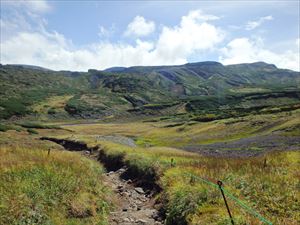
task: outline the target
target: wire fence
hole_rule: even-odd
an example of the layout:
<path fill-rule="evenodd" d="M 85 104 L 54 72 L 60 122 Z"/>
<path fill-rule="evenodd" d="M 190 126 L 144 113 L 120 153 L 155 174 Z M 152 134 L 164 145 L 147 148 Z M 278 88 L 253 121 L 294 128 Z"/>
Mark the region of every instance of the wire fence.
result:
<path fill-rule="evenodd" d="M 195 180 L 197 180 L 207 184 L 217 189 L 219 189 L 221 188 L 226 196 L 232 200 L 239 206 L 248 213 L 259 219 L 259 220 L 265 224 L 272 225 L 274 224 L 268 220 L 261 215 L 253 209 L 240 200 L 227 190 L 220 186 L 206 179 L 195 175 L 190 173 L 184 173 L 188 176 L 194 179 Z"/>

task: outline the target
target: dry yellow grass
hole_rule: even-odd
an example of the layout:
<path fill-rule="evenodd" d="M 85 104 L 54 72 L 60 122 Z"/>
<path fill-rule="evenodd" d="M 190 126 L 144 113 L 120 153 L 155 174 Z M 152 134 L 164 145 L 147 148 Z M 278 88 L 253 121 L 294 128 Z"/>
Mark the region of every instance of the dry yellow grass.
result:
<path fill-rule="evenodd" d="M 227 190 L 275 224 L 296 225 L 300 220 L 299 207 L 300 209 L 299 180 L 300 152 L 290 152 L 274 153 L 259 157 L 243 159 L 234 159 L 207 157 L 183 151 L 176 148 L 193 143 L 210 143 L 233 140 L 254 135 L 268 134 L 279 129 L 284 135 L 290 135 L 288 129 L 295 127 L 292 134 L 296 136 L 298 131 L 300 110 L 296 110 L 291 114 L 282 113 L 265 115 L 260 115 L 229 119 L 204 123 L 184 124 L 172 127 L 167 126 L 175 122 L 144 122 L 140 121 L 134 122 L 92 124 L 65 126 L 63 127 L 73 131 L 59 130 L 38 130 L 39 135 L 30 135 L 26 132 L 9 131 L 0 136 L 0 146 L 17 145 L 22 148 L 43 149 L 44 151 L 31 150 L 30 157 L 24 152 L 14 154 L 10 147 L 3 148 L 0 158 L 6 158 L 0 162 L 0 168 L 6 168 L 1 171 L 24 166 L 47 165 L 46 151 L 49 147 L 56 148 L 56 144 L 37 140 L 41 136 L 50 136 L 87 142 L 90 147 L 97 145 L 107 153 L 112 156 L 124 155 L 124 162 L 146 173 L 155 171 L 159 176 L 159 183 L 163 188 L 160 198 L 166 205 L 168 224 L 187 221 L 188 225 L 213 224 L 228 224 L 228 217 L 219 191 L 204 183 L 199 180 L 192 180 L 191 175 L 202 177 L 212 182 L 219 180 L 223 181 Z M 232 209 L 236 224 L 262 224 L 258 219 L 243 210 L 229 199 L 230 208 Z M 120 135 L 134 138 L 138 146 L 132 147 L 109 141 L 97 140 L 98 135 Z M 79 159 L 74 160 L 70 153 L 61 153 L 54 151 L 57 156 L 53 155 L 53 161 L 63 165 L 72 160 L 76 164 L 81 164 Z M 83 199 L 79 202 L 71 201 L 73 213 L 82 213 L 81 206 L 85 206 L 87 194 L 83 193 L 78 199 Z M 76 166 L 76 172 L 81 173 Z M 28 163 L 23 165 L 24 160 Z M 53 216 L 59 218 L 64 217 L 60 216 Z"/>
<path fill-rule="evenodd" d="M 54 108 L 57 110 L 63 110 L 65 106 L 67 101 L 73 97 L 73 95 L 66 95 L 62 96 L 54 96 L 47 98 L 47 99 L 32 106 L 33 111 L 35 111 L 41 114 L 47 114 L 48 110 L 53 107 Z"/>
<path fill-rule="evenodd" d="M 49 157 L 46 150 L 36 149 L 30 149 L 22 147 L 0 147 L 0 224 L 95 224 L 107 224 L 106 216 L 110 206 L 108 196 L 108 189 L 104 188 L 101 182 L 103 169 L 99 164 L 91 160 L 86 159 L 75 153 L 52 149 Z"/>

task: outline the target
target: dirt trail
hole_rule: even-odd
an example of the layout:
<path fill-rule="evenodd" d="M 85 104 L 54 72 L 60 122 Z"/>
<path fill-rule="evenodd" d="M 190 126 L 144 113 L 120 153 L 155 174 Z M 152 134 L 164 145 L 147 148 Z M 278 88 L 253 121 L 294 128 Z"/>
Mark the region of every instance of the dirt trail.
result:
<path fill-rule="evenodd" d="M 130 179 L 126 180 L 122 179 L 121 176 L 125 171 L 126 173 L 126 168 L 122 168 L 118 170 L 106 173 L 105 181 L 105 185 L 109 186 L 116 194 L 117 196 L 116 209 L 110 214 L 109 223 L 111 225 L 131 225 L 135 224 L 140 225 L 161 225 L 163 224 L 159 215 L 159 213 L 155 206 L 153 197 L 146 192 L 140 187 L 135 187 Z"/>
<path fill-rule="evenodd" d="M 90 148 L 84 143 L 73 141 L 71 140 L 42 137 L 41 140 L 46 140 L 54 142 L 63 146 L 67 150 L 72 151 L 76 151 L 86 157 L 93 159 L 93 160 L 98 159 L 107 170 L 113 169 L 113 171 L 108 172 L 104 177 L 104 184 L 115 192 L 117 196 L 116 200 L 115 209 L 110 215 L 109 222 L 110 225 L 163 225 L 163 223 L 158 210 L 154 202 L 153 193 L 157 191 L 155 188 L 145 191 L 142 187 L 138 187 L 129 179 L 124 180 L 122 177 L 128 172 L 126 167 L 121 168 L 117 165 L 112 165 L 118 163 L 111 161 L 105 161 L 104 156 L 96 152 L 93 155 L 94 148 Z"/>

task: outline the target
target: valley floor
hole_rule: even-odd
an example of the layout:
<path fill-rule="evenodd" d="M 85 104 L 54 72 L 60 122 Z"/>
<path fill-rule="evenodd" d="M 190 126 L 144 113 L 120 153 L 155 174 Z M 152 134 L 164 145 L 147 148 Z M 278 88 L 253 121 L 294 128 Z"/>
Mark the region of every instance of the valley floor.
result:
<path fill-rule="evenodd" d="M 223 181 L 226 192 L 259 214 L 260 217 L 244 209 L 228 196 L 229 204 L 236 224 L 269 224 L 260 218 L 273 224 L 295 225 L 300 223 L 299 205 L 300 125 L 300 111 L 296 110 L 288 114 L 282 113 L 233 118 L 208 122 L 188 122 L 171 120 L 139 121 L 84 124 L 61 123 L 54 126 L 47 124 L 29 124 L 31 128 L 13 127 L 5 132 L 0 132 L 0 224 L 79 224 L 155 224 L 180 225 L 229 224 L 228 215 L 219 191 L 215 184 L 218 179 Z M 64 151 L 65 150 L 82 151 L 95 159 L 88 159 L 77 153 Z M 48 139 L 57 140 L 58 145 Z"/>

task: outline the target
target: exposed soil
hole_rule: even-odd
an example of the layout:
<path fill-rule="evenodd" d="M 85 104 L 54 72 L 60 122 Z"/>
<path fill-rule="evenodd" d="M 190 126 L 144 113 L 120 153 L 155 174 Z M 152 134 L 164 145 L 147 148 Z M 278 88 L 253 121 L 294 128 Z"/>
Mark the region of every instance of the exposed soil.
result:
<path fill-rule="evenodd" d="M 119 135 L 99 135 L 95 137 L 96 140 L 101 141 L 101 140 L 108 141 L 129 146 L 130 147 L 137 147 L 137 145 L 136 145 L 134 140 L 131 138 Z"/>
<path fill-rule="evenodd" d="M 66 139 L 61 139 L 53 138 L 43 137 L 39 139 L 42 140 L 46 140 L 51 141 L 63 146 L 66 150 L 73 151 L 82 151 L 86 150 L 87 151 L 91 151 L 91 149 L 89 149 L 86 143 L 80 142 L 71 141 Z"/>
<path fill-rule="evenodd" d="M 300 136 L 284 136 L 277 134 L 272 134 L 270 135 L 258 136 L 240 139 L 236 141 L 223 142 L 205 145 L 197 145 L 187 146 L 183 148 L 185 150 L 200 153 L 205 155 L 223 157 L 234 157 L 238 158 L 243 157 L 249 157 L 258 156 L 271 151 L 279 151 L 300 150 Z"/>
<path fill-rule="evenodd" d="M 125 180 L 121 178 L 122 174 L 126 173 L 127 168 L 124 167 L 116 171 L 111 171 L 106 174 L 105 183 L 108 186 L 116 193 L 118 201 L 115 210 L 110 214 L 109 223 L 111 225 L 130 225 L 134 224 L 147 225 L 163 225 L 162 220 L 159 214 L 159 210 L 155 206 L 155 202 L 153 198 L 152 194 L 143 189 L 144 188 L 134 186 L 134 184 L 131 179 Z"/>

